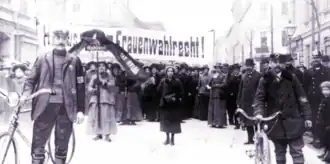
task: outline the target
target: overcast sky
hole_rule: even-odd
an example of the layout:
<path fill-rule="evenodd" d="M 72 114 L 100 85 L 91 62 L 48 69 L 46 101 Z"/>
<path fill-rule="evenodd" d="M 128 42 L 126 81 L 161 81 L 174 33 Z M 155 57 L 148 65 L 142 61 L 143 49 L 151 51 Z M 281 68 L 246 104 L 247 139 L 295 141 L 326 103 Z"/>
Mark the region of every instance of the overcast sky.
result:
<path fill-rule="evenodd" d="M 232 22 L 232 18 L 230 10 L 231 8 L 232 0 L 130 0 L 129 5 L 130 9 L 141 19 L 147 21 L 158 21 L 164 23 L 167 31 L 183 31 L 187 32 L 202 31 L 206 31 L 214 29 L 216 30 L 216 35 L 221 37 L 230 26 Z"/>

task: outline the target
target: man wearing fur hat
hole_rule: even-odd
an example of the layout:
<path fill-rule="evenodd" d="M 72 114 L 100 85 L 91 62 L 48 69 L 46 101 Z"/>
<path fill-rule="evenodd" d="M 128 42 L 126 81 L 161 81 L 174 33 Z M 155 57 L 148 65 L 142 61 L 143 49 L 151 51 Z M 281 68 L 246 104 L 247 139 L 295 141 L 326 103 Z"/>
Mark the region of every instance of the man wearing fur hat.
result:
<path fill-rule="evenodd" d="M 245 60 L 245 71 L 243 75 L 242 76 L 239 88 L 239 90 L 237 98 L 237 103 L 238 107 L 243 109 L 249 116 L 253 116 L 253 103 L 259 80 L 261 78 L 261 74 L 254 69 L 255 65 L 254 60 L 251 58 Z M 254 144 L 253 138 L 254 134 L 254 122 L 253 122 L 242 117 L 244 124 L 246 127 L 248 138 L 247 142 L 244 144 Z"/>
<path fill-rule="evenodd" d="M 308 99 L 311 106 L 312 114 L 312 118 L 313 124 L 315 124 L 317 115 L 318 108 L 321 100 L 322 95 L 321 93 L 320 84 L 324 81 L 328 81 L 330 78 L 328 69 L 322 65 L 321 61 L 322 57 L 320 53 L 314 56 L 313 57 L 313 63 L 312 68 L 308 69 L 306 76 L 305 84 L 307 92 Z M 320 140 L 320 137 L 318 137 L 318 132 L 319 130 L 317 126 L 313 126 L 312 130 L 313 136 L 313 141 L 312 143 L 314 147 L 319 148 L 322 144 Z"/>
<path fill-rule="evenodd" d="M 43 164 L 45 157 L 45 145 L 49 139 L 54 126 L 55 126 L 55 148 L 55 164 L 65 164 L 67 156 L 69 140 L 73 129 L 73 122 L 81 123 L 84 119 L 85 103 L 85 90 L 83 66 L 79 58 L 67 52 L 66 47 L 67 40 L 69 35 L 67 31 L 59 30 L 54 31 L 54 49 L 50 52 L 42 56 L 38 57 L 33 66 L 31 72 L 24 85 L 23 90 L 22 102 L 34 91 L 44 88 L 49 88 L 53 90 L 53 94 L 44 94 L 37 97 L 33 100 L 33 103 L 31 115 L 33 121 L 33 132 L 31 152 L 32 160 L 32 164 Z M 78 49 L 81 50 L 83 46 Z"/>
<path fill-rule="evenodd" d="M 286 55 L 281 55 L 273 58 L 270 64 L 271 69 L 268 70 L 259 81 L 258 88 L 255 95 L 254 112 L 255 118 L 267 117 L 279 111 L 283 113 L 274 121 L 264 122 L 269 126 L 267 134 L 274 144 L 275 148 L 276 164 L 286 164 L 286 157 L 287 147 L 290 147 L 290 153 L 293 159 L 293 164 L 304 164 L 304 157 L 302 149 L 304 146 L 303 138 L 302 138 L 305 128 L 309 128 L 312 126 L 311 117 L 311 112 L 306 95 L 299 81 L 295 75 L 291 73 L 285 68 L 287 60 Z"/>

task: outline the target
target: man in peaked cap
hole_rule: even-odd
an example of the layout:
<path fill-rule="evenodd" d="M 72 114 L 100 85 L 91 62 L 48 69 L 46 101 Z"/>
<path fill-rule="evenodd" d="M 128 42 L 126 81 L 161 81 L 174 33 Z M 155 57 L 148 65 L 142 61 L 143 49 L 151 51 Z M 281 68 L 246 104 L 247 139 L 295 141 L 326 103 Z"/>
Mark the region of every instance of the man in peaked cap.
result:
<path fill-rule="evenodd" d="M 312 113 L 312 117 L 313 125 L 312 129 L 313 137 L 313 141 L 312 143 L 314 147 L 318 148 L 322 146 L 322 143 L 320 135 L 320 131 L 321 131 L 320 127 L 316 125 L 318 109 L 322 96 L 320 87 L 319 87 L 322 82 L 330 80 L 329 71 L 327 68 L 322 65 L 322 57 L 321 53 L 319 53 L 315 55 L 314 54 L 312 63 L 313 63 L 311 68 L 307 70 L 306 77 L 305 83 L 304 83 L 306 90 L 311 109 Z"/>
<path fill-rule="evenodd" d="M 238 107 L 243 109 L 249 116 L 253 116 L 253 111 L 254 111 L 253 107 L 254 99 L 258 84 L 261 77 L 261 74 L 254 69 L 255 64 L 253 58 L 249 58 L 245 60 L 245 66 L 246 68 L 244 73 L 242 76 L 241 84 L 239 90 L 237 98 L 237 103 Z M 247 137 L 247 142 L 245 144 L 249 145 L 250 144 L 254 144 L 254 142 L 253 137 L 255 132 L 254 129 L 254 122 L 246 119 L 242 117 L 243 122 L 246 127 L 248 138 Z"/>
<path fill-rule="evenodd" d="M 76 56 L 71 54 L 67 51 L 66 46 L 68 39 L 68 33 L 61 30 L 54 30 L 54 46 L 53 50 L 43 55 L 39 56 L 32 67 L 30 75 L 28 76 L 23 88 L 23 94 L 21 102 L 25 102 L 26 98 L 35 91 L 37 91 L 43 88 L 48 88 L 52 90 L 52 93 L 46 94 L 36 97 L 32 107 L 31 117 L 33 121 L 33 132 L 31 153 L 32 159 L 32 164 L 43 164 L 45 160 L 45 147 L 54 126 L 57 129 L 55 135 L 55 148 L 55 164 L 65 164 L 67 156 L 69 142 L 72 132 L 74 122 L 81 123 L 83 122 L 85 109 L 85 87 L 84 72 L 81 60 Z M 79 52 L 82 48 L 81 46 L 73 52 L 75 53 Z"/>

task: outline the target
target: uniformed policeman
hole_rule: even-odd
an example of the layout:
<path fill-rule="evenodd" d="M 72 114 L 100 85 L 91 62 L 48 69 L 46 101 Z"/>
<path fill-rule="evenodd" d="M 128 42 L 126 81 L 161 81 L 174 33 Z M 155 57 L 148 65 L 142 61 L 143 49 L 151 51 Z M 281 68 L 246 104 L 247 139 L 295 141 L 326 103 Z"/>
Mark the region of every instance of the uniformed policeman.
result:
<path fill-rule="evenodd" d="M 54 47 L 52 51 L 44 55 L 37 58 L 32 69 L 30 74 L 25 83 L 23 91 L 23 100 L 34 91 L 44 88 L 51 88 L 54 92 L 51 94 L 43 94 L 35 98 L 33 101 L 31 116 L 34 121 L 33 126 L 33 135 L 31 151 L 32 160 L 32 164 L 43 164 L 45 157 L 45 145 L 49 138 L 55 124 L 55 164 L 65 164 L 68 150 L 68 146 L 73 127 L 73 122 L 81 123 L 84 119 L 85 103 L 85 90 L 83 66 L 79 58 L 68 53 L 66 49 L 66 45 L 68 37 L 68 31 L 56 30 L 54 33 Z"/>
<path fill-rule="evenodd" d="M 322 55 L 319 53 L 313 57 L 313 63 L 312 68 L 311 68 L 307 71 L 306 78 L 307 79 L 305 83 L 307 92 L 308 99 L 310 103 L 312 112 L 312 120 L 314 125 L 316 125 L 316 120 L 318 108 L 321 100 L 322 95 L 321 94 L 320 84 L 325 81 L 328 81 L 330 78 L 329 79 L 329 74 L 326 68 L 321 64 Z M 321 145 L 320 141 L 320 137 L 318 137 L 318 133 L 319 128 L 316 126 L 313 126 L 312 130 L 313 136 L 313 143 L 312 143 L 314 147 L 320 147 Z"/>

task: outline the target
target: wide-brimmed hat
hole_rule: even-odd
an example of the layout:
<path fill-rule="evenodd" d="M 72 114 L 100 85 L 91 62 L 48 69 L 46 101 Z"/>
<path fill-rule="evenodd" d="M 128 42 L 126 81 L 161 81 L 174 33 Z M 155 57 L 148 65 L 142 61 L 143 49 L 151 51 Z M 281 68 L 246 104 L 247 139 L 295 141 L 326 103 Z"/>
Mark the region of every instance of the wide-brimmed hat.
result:
<path fill-rule="evenodd" d="M 249 58 L 245 60 L 245 66 L 255 66 L 254 60 L 251 58 Z"/>
<path fill-rule="evenodd" d="M 25 71 L 29 68 L 24 64 L 20 63 L 21 64 L 16 64 L 12 67 L 12 71 L 14 72 L 18 69 L 22 69 L 20 70 Z"/>
<path fill-rule="evenodd" d="M 214 66 L 214 68 L 221 68 L 222 66 L 222 64 L 220 63 L 216 63 Z"/>
<path fill-rule="evenodd" d="M 231 69 L 240 69 L 241 68 L 239 64 L 233 64 L 231 67 Z"/>
<path fill-rule="evenodd" d="M 116 69 L 114 68 L 121 69 L 121 66 L 117 63 L 112 63 L 111 68 L 112 69 Z"/>
<path fill-rule="evenodd" d="M 89 69 L 90 69 L 92 65 L 98 66 L 96 65 L 98 64 L 94 61 L 91 61 L 86 64 L 88 70 Z"/>

